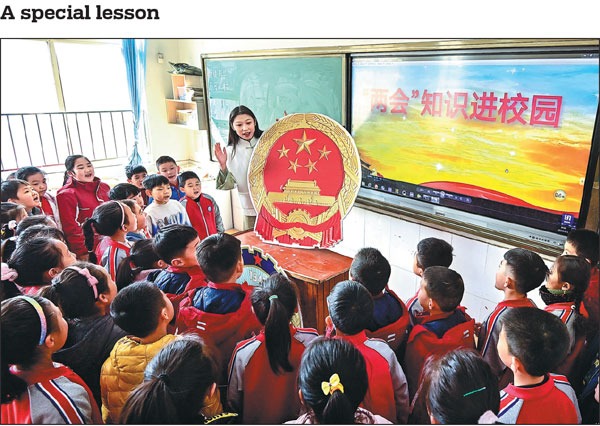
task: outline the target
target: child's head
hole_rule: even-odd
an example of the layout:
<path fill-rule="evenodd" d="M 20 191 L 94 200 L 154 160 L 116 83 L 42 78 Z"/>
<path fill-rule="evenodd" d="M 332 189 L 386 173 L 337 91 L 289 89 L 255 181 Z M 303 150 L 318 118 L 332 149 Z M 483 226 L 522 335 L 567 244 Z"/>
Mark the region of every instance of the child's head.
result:
<path fill-rule="evenodd" d="M 302 356 L 298 374 L 298 383 L 301 399 L 310 416 L 314 416 L 314 423 L 325 424 L 355 424 L 355 412 L 365 396 L 368 388 L 368 378 L 366 365 L 363 355 L 349 342 L 342 339 L 330 339 L 323 337 L 318 337 L 307 347 Z"/>
<path fill-rule="evenodd" d="M 453 247 L 447 242 L 441 239 L 430 237 L 432 238 L 425 238 L 418 243 L 413 264 L 413 272 L 417 275 L 422 276 L 425 269 L 431 266 L 440 266 L 449 267 L 453 260 Z"/>
<path fill-rule="evenodd" d="M 509 289 L 519 294 L 524 295 L 530 291 L 540 286 L 545 279 L 548 269 L 541 257 L 532 251 L 520 248 L 515 248 L 506 252 L 497 272 L 495 285 L 496 289 L 503 290 Z"/>
<path fill-rule="evenodd" d="M 59 309 L 51 302 L 41 297 L 33 296 L 18 296 L 3 301 L 1 305 L 1 353 L 2 371 L 1 376 L 2 404 L 9 402 L 17 398 L 23 393 L 27 391 L 27 383 L 22 379 L 11 373 L 9 369 L 9 365 L 17 365 L 24 370 L 28 370 L 33 366 L 48 352 L 53 353 L 61 349 L 67 339 L 68 326 Z"/>
<path fill-rule="evenodd" d="M 139 203 L 134 200 L 130 199 L 120 201 L 125 205 L 129 207 L 134 216 L 136 220 L 137 227 L 136 227 L 135 231 L 143 230 L 146 226 L 146 214 L 143 210 Z M 131 230 L 128 232 L 132 232 L 135 230 Z"/>
<path fill-rule="evenodd" d="M 56 223 L 49 217 L 45 215 L 40 214 L 40 215 L 27 216 L 22 219 L 17 226 L 15 232 L 16 236 L 21 235 L 23 231 L 32 226 L 37 225 L 44 225 L 53 227 L 57 228 Z"/>
<path fill-rule="evenodd" d="M 129 183 L 119 183 L 112 188 L 109 193 L 109 198 L 112 200 L 125 200 L 129 199 L 133 200 L 141 206 L 142 208 L 144 204 L 142 198 L 140 188 L 133 184 Z"/>
<path fill-rule="evenodd" d="M 152 359 L 146 367 L 144 374 L 144 380 L 129 396 L 122 410 L 120 424 L 194 424 L 203 423 L 200 412 L 203 408 L 205 397 L 213 394 L 216 388 L 216 382 L 218 374 L 215 364 L 207 348 L 198 337 L 191 335 L 185 335 L 173 341 L 160 350 Z"/>
<path fill-rule="evenodd" d="M 32 166 L 27 166 L 21 168 L 17 170 L 16 175 L 16 179 L 22 180 L 28 182 L 34 190 L 38 192 L 39 196 L 42 197 L 45 193 L 47 189 L 46 176 L 44 172 L 40 169 L 36 167 Z"/>
<path fill-rule="evenodd" d="M 179 224 L 173 224 L 162 227 L 154 237 L 154 248 L 159 257 L 165 262 L 173 266 L 182 268 L 191 267 L 197 265 L 196 254 L 196 248 L 200 242 L 197 231 L 193 227 Z"/>
<path fill-rule="evenodd" d="M 168 180 L 165 176 L 158 174 L 147 176 L 143 181 L 143 185 L 145 189 L 148 196 L 153 198 L 156 203 L 162 204 L 166 204 L 170 199 L 172 191 Z"/>
<path fill-rule="evenodd" d="M 228 145 L 233 146 L 235 148 L 238 142 L 239 138 L 241 138 L 249 141 L 254 137 L 258 138 L 262 135 L 262 131 L 260 129 L 256 118 L 254 114 L 250 109 L 243 105 L 235 107 L 230 113 L 229 118 L 229 126 Z"/>
<path fill-rule="evenodd" d="M 599 259 L 599 234 L 593 231 L 586 229 L 577 229 L 569 232 L 564 248 L 564 254 L 575 255 L 584 257 L 590 262 L 592 266 L 597 266 Z"/>
<path fill-rule="evenodd" d="M 56 277 L 52 281 L 52 285 L 42 289 L 41 295 L 49 299 L 60 308 L 64 316 L 70 319 L 78 319 L 104 315 L 117 293 L 117 287 L 105 269 L 100 266 L 85 262 L 78 262 L 67 267 Z"/>
<path fill-rule="evenodd" d="M 201 182 L 198 176 L 195 172 L 191 171 L 187 171 L 179 174 L 179 187 L 186 195 L 188 197 L 195 200 L 202 194 L 202 189 Z"/>
<path fill-rule="evenodd" d="M 252 293 L 251 299 L 254 312 L 258 319 L 265 327 L 265 342 L 270 365 L 273 372 L 277 375 L 281 370 L 291 372 L 293 368 L 288 359 L 291 342 L 289 323 L 297 307 L 297 290 L 294 284 L 282 274 L 277 273 L 266 279 L 262 287 L 256 287 Z"/>
<path fill-rule="evenodd" d="M 29 212 L 40 204 L 35 200 L 34 193 L 31 186 L 25 181 L 17 179 L 14 180 L 1 182 L 1 202 L 10 202 L 23 205 L 28 212 Z"/>
<path fill-rule="evenodd" d="M 225 233 L 218 233 L 205 238 L 198 246 L 196 250 L 196 257 L 199 264 L 206 276 L 208 280 L 214 283 L 235 282 L 243 272 L 243 261 L 241 251 L 241 242 L 233 236 Z"/>
<path fill-rule="evenodd" d="M 139 338 L 144 338 L 155 332 L 159 327 L 163 327 L 166 334 L 166 326 L 172 319 L 174 314 L 173 305 L 163 292 L 153 283 L 146 281 L 141 281 L 132 284 L 119 291 L 113 300 L 110 306 L 110 312 L 116 324 L 127 333 L 135 336 Z"/>
<path fill-rule="evenodd" d="M 156 161 L 156 167 L 159 174 L 164 176 L 168 179 L 169 183 L 173 186 L 178 186 L 178 176 L 180 168 L 172 157 L 168 156 L 160 156 Z"/>
<path fill-rule="evenodd" d="M 591 266 L 585 258 L 579 256 L 569 255 L 558 256 L 553 266 L 546 279 L 546 284 L 539 289 L 542 300 L 548 305 L 553 303 L 568 302 L 574 302 L 578 305 L 581 301 L 589 283 L 591 271 Z"/>
<path fill-rule="evenodd" d="M 160 258 L 154 247 L 152 239 L 142 239 L 135 242 L 131 248 L 130 255 L 122 260 L 118 268 L 115 282 L 119 291 L 128 285 L 134 282 L 135 278 L 142 270 L 157 269 L 166 267 L 166 263 Z"/>
<path fill-rule="evenodd" d="M 27 212 L 24 206 L 20 204 L 9 202 L 0 202 L 0 214 L 1 236 L 2 240 L 9 238 L 15 235 L 17 225 L 27 216 Z"/>
<path fill-rule="evenodd" d="M 49 238 L 61 241 L 67 245 L 67 242 L 63 232 L 54 226 L 39 224 L 35 225 L 29 226 L 22 230 L 18 233 L 17 246 L 23 244 L 24 242 L 37 237 L 44 238 Z"/>
<path fill-rule="evenodd" d="M 145 188 L 142 183 L 146 176 L 147 176 L 147 172 L 146 168 L 142 165 L 138 165 L 133 167 L 127 165 L 125 169 L 128 183 L 133 184 L 142 190 Z"/>
<path fill-rule="evenodd" d="M 348 280 L 337 283 L 327 297 L 327 304 L 329 312 L 329 318 L 337 330 L 346 335 L 354 335 L 364 330 L 372 317 L 373 313 L 373 300 L 371 295 L 367 289 L 361 284 L 355 281 Z"/>
<path fill-rule="evenodd" d="M 426 393 L 426 406 L 432 423 L 445 424 L 477 424 L 479 419 L 486 411 L 490 410 L 497 415 L 499 410 L 500 400 L 498 389 L 498 381 L 487 362 L 483 360 L 479 354 L 470 348 L 459 348 L 443 354 L 429 357 L 424 366 L 422 375 L 425 381 L 423 388 Z"/>
<path fill-rule="evenodd" d="M 387 259 L 375 248 L 362 248 L 357 253 L 354 258 L 350 268 L 350 275 L 351 279 L 362 284 L 368 289 L 372 296 L 376 296 L 380 294 L 387 285 L 391 271 L 390 265 Z"/>
<path fill-rule="evenodd" d="M 569 350 L 569 335 L 565 324 L 556 316 L 541 309 L 530 307 L 507 309 L 501 320 L 501 330 L 498 343 L 498 353 L 502 362 L 516 374 L 520 373 L 535 377 L 542 376 L 552 371 L 563 361 Z"/>
<path fill-rule="evenodd" d="M 462 299 L 464 292 L 464 284 L 461 276 L 455 271 L 446 267 L 440 266 L 431 266 L 424 271 L 418 298 L 421 305 L 425 311 L 432 313 L 451 312 L 458 307 Z"/>
<path fill-rule="evenodd" d="M 71 178 L 83 183 L 92 182 L 95 177 L 94 167 L 88 158 L 82 155 L 77 154 L 68 156 L 65 161 L 65 168 L 66 168 L 63 185 Z"/>

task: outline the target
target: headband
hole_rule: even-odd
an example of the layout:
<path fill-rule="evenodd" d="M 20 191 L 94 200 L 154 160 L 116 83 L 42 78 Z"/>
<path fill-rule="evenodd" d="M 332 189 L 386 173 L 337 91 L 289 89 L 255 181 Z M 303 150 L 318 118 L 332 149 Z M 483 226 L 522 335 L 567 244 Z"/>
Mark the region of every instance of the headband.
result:
<path fill-rule="evenodd" d="M 24 300 L 31 304 L 36 311 L 39 316 L 41 329 L 40 339 L 38 345 L 42 345 L 44 343 L 47 333 L 47 326 L 46 317 L 40 304 L 34 299 L 28 296 L 21 295 L 16 297 Z"/>
<path fill-rule="evenodd" d="M 120 208 L 122 213 L 122 218 L 120 227 L 122 227 L 124 223 L 125 219 L 125 213 L 124 208 L 121 202 L 115 200 L 116 204 L 117 202 Z"/>
<path fill-rule="evenodd" d="M 80 268 L 76 266 L 69 266 L 68 269 L 72 269 L 78 272 L 78 273 L 86 278 L 90 287 L 92 287 L 94 294 L 94 300 L 98 300 L 98 292 L 97 288 L 98 280 L 93 276 L 91 274 L 87 268 Z"/>
<path fill-rule="evenodd" d="M 11 282 L 13 282 L 17 279 L 18 275 L 18 272 L 14 269 L 10 267 L 7 263 L 2 263 L 1 266 L 1 279 L 2 281 L 7 280 Z"/>

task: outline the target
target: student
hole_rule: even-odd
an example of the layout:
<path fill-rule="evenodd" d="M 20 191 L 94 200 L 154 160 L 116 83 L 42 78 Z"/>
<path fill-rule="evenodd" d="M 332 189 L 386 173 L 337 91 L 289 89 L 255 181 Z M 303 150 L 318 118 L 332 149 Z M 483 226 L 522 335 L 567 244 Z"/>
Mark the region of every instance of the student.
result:
<path fill-rule="evenodd" d="M 119 201 L 128 199 L 136 202 L 141 208 L 145 207 L 144 201 L 141 195 L 144 190 L 137 187 L 137 186 L 130 183 L 119 183 L 112 188 L 109 193 L 109 197 L 111 200 L 115 200 Z"/>
<path fill-rule="evenodd" d="M 438 266 L 449 267 L 453 260 L 453 247 L 447 242 L 441 239 L 430 237 L 422 240 L 418 243 L 413 262 L 413 271 L 415 275 L 422 277 L 425 269 L 431 266 Z M 416 317 L 424 314 L 422 305 L 421 307 L 418 296 L 420 289 L 416 293 L 411 299 L 407 300 L 406 305 L 409 313 L 411 327 L 417 323 Z"/>
<path fill-rule="evenodd" d="M 221 413 L 215 416 L 206 413 L 206 402 L 211 400 L 211 396 L 216 394 L 217 369 L 208 349 L 198 337 L 187 335 L 168 344 L 150 361 L 145 370 L 144 380 L 130 395 L 122 411 L 120 423 L 125 424 L 227 424 L 236 420 L 237 413 Z"/>
<path fill-rule="evenodd" d="M 599 236 L 596 232 L 585 229 L 577 229 L 569 232 L 564 248 L 564 254 L 582 256 L 591 264 L 591 275 L 589 284 L 583 298 L 583 304 L 589 315 L 589 322 L 592 326 L 588 337 L 593 336 L 594 332 L 598 332 L 598 325 L 600 322 L 600 301 L 599 278 L 599 270 L 598 266 L 599 258 Z"/>
<path fill-rule="evenodd" d="M 146 215 L 141 207 L 135 201 L 130 199 L 120 201 L 125 205 L 128 206 L 131 210 L 136 219 L 137 226 L 136 230 L 132 230 L 127 233 L 125 237 L 128 242 L 132 243 L 139 240 L 143 239 L 152 238 L 146 229 Z"/>
<path fill-rule="evenodd" d="M 458 348 L 443 354 L 438 354 L 428 358 L 423 369 L 423 376 L 426 383 L 423 389 L 426 394 L 426 410 L 431 424 L 464 424 L 493 423 L 497 418 L 500 402 L 497 379 L 489 366 L 475 350 L 466 348 Z"/>
<path fill-rule="evenodd" d="M 455 348 L 462 347 L 475 348 L 474 327 L 475 321 L 466 314 L 464 307 L 459 306 L 464 293 L 464 284 L 461 276 L 455 271 L 443 266 L 432 266 L 424 270 L 420 289 L 418 294 L 419 302 L 427 314 L 417 317 L 417 323 L 410 332 L 407 343 L 405 358 L 405 364 L 410 395 L 412 399 L 417 390 L 423 365 L 428 356 L 438 353 L 445 353 Z"/>
<path fill-rule="evenodd" d="M 147 206 L 144 211 L 147 215 L 146 220 L 146 230 L 154 237 L 160 228 L 170 224 L 178 224 L 191 226 L 185 207 L 171 197 L 171 190 L 168 179 L 164 176 L 160 175 L 150 175 L 144 179 L 143 183 L 146 190 L 147 195 L 152 197 L 154 202 Z"/>
<path fill-rule="evenodd" d="M 63 242 L 54 239 L 34 238 L 19 245 L 12 254 L 8 262 L 2 264 L 2 280 L 3 300 L 21 293 L 29 295 L 35 294 L 42 287 L 50 284 L 51 280 L 61 272 L 65 267 L 69 266 L 75 262 L 75 257 Z"/>
<path fill-rule="evenodd" d="M 273 274 L 261 286 L 254 289 L 251 298 L 254 312 L 264 328 L 258 335 L 237 344 L 229 365 L 227 401 L 229 409 L 240 414 L 242 423 L 251 424 L 280 424 L 297 416 L 301 407 L 296 388 L 296 377 L 301 358 L 306 346 L 319 335 L 315 329 L 297 329 L 289 323 L 297 307 L 297 288 L 291 281 L 281 274 Z"/>
<path fill-rule="evenodd" d="M 66 171 L 63 187 L 58 190 L 56 198 L 58 206 L 62 228 L 69 242 L 69 246 L 80 260 L 88 260 L 89 254 L 83 233 L 82 225 L 88 217 L 92 216 L 94 209 L 104 202 L 109 200 L 109 186 L 96 177 L 92 163 L 84 155 L 69 155 L 65 162 Z M 94 248 L 100 240 L 99 236 L 94 236 Z"/>
<path fill-rule="evenodd" d="M 243 104 L 232 110 L 229 116 L 229 129 L 228 144 L 226 148 L 222 148 L 219 142 L 215 144 L 215 156 L 219 162 L 220 168 L 216 183 L 216 188 L 222 190 L 230 190 L 237 186 L 240 203 L 244 217 L 243 230 L 254 228 L 256 214 L 250 197 L 247 177 L 250 160 L 253 150 L 263 132 L 259 127 L 257 120 L 253 112 Z"/>
<path fill-rule="evenodd" d="M 354 281 L 343 281 L 336 284 L 327 298 L 329 315 L 326 319 L 327 327 L 335 327 L 336 337 L 351 342 L 362 354 L 366 360 L 369 385 L 363 404 L 365 408 L 375 414 L 381 415 L 387 419 L 401 423 L 406 423 L 409 411 L 408 389 L 405 375 L 393 351 L 383 340 L 366 338 L 365 327 L 373 317 L 373 300 L 367 289 L 359 283 Z"/>
<path fill-rule="evenodd" d="M 130 245 L 124 236 L 130 231 L 137 229 L 137 224 L 136 219 L 130 208 L 118 201 L 109 201 L 95 208 L 93 215 L 87 219 L 83 226 L 86 246 L 90 252 L 90 263 L 97 263 L 96 255 L 93 250 L 94 232 L 98 234 L 108 236 L 107 246 L 100 260 L 100 264 L 106 269 L 113 281 L 114 281 L 121 260 L 129 255 Z"/>
<path fill-rule="evenodd" d="M 0 214 L 1 236 L 2 241 L 3 241 L 14 236 L 18 223 L 28 216 L 24 206 L 20 204 L 9 202 L 0 202 Z"/>
<path fill-rule="evenodd" d="M 243 263 L 240 240 L 228 234 L 220 233 L 206 238 L 196 248 L 196 258 L 208 281 L 207 285 L 188 292 L 179 306 L 179 314 L 177 318 L 177 327 L 180 332 L 187 330 L 199 335 L 216 350 L 221 373 L 219 384 L 226 384 L 227 365 L 238 342 L 260 332 L 262 327 L 252 311 L 251 302 L 252 287 L 245 283 L 240 285 L 236 282 L 243 272 Z"/>
<path fill-rule="evenodd" d="M 499 320 L 511 309 L 521 307 L 536 307 L 533 301 L 527 298 L 527 293 L 541 285 L 546 276 L 548 269 L 540 256 L 532 251 L 520 248 L 514 248 L 506 252 L 497 272 L 495 282 L 495 288 L 504 292 L 504 300 L 497 305 L 494 310 L 482 324 L 478 332 L 477 347 L 482 356 L 490 365 L 495 374 L 499 377 L 499 385 L 503 388 L 510 380 L 510 372 L 498 357 L 497 346 L 500 329 L 498 325 Z"/>
<path fill-rule="evenodd" d="M 125 169 L 127 180 L 127 182 L 134 185 L 140 189 L 140 193 L 144 202 L 144 206 L 147 206 L 149 203 L 148 196 L 143 185 L 143 181 L 147 175 L 147 169 L 142 165 L 138 165 L 133 167 L 129 166 L 126 166 Z"/>
<path fill-rule="evenodd" d="M 16 178 L 27 182 L 39 195 L 41 204 L 40 206 L 43 213 L 54 221 L 59 229 L 61 229 L 60 217 L 56 200 L 54 196 L 47 191 L 46 175 L 40 168 L 30 166 L 20 168 L 17 172 Z"/>
<path fill-rule="evenodd" d="M 52 357 L 54 361 L 59 362 L 69 367 L 82 378 L 89 387 L 97 404 L 101 407 L 100 384 L 100 372 L 102 365 L 109 355 L 116 342 L 127 334 L 119 328 L 109 314 L 109 307 L 117 292 L 115 284 L 102 267 L 85 262 L 79 262 L 66 268 L 52 281 L 52 285 L 45 288 L 41 291 L 41 295 L 47 298 L 58 306 L 67 321 L 69 329 L 68 336 L 63 348 L 54 353 Z"/>
<path fill-rule="evenodd" d="M 364 285 L 373 297 L 374 306 L 372 319 L 366 330 L 367 337 L 379 338 L 387 342 L 395 353 L 400 353 L 399 348 L 406 340 L 409 323 L 409 315 L 406 307 L 399 297 L 391 290 L 387 286 L 391 271 L 390 265 L 386 258 L 375 248 L 362 248 L 356 253 L 350 268 L 350 279 L 358 282 Z"/>
<path fill-rule="evenodd" d="M 39 208 L 39 201 L 35 201 L 34 191 L 27 181 L 16 179 L 14 180 L 1 182 L 1 202 L 10 202 L 23 205 L 28 215 L 37 214 L 41 214 L 41 210 Z"/>
<path fill-rule="evenodd" d="M 2 375 L 1 388 L 2 392 L 1 419 L 2 424 L 63 424 L 102 423 L 99 410 L 88 387 L 80 377 L 67 367 L 53 363 L 51 356 L 63 346 L 67 337 L 68 327 L 59 309 L 48 300 L 35 296 L 20 296 L 1 302 L 1 345 Z"/>
<path fill-rule="evenodd" d="M 16 248 L 18 246 L 34 238 L 41 238 L 58 240 L 62 242 L 66 245 L 66 239 L 63 233 L 54 226 L 42 225 L 32 225 L 20 230 L 17 236 L 14 237 L 3 242 L 1 251 L 2 261 L 6 263 Z M 29 216 L 26 218 L 40 218 L 38 217 L 46 218 L 46 216 Z M 48 221 L 52 221 L 49 218 Z"/>
<path fill-rule="evenodd" d="M 129 335 L 118 340 L 101 369 L 100 381 L 102 401 L 102 418 L 105 423 L 117 423 L 122 409 L 130 392 L 143 381 L 144 369 L 151 359 L 165 346 L 177 337 L 167 333 L 167 325 L 172 320 L 174 313 L 172 305 L 164 293 L 153 284 L 148 282 L 142 281 L 130 285 L 118 292 L 110 306 L 110 313 L 116 324 Z"/>
<path fill-rule="evenodd" d="M 154 248 L 152 239 L 143 239 L 133 243 L 130 251 L 130 255 L 124 258 L 121 262 L 117 273 L 116 286 L 119 291 L 133 282 L 146 280 L 149 274 L 154 271 L 160 271 L 168 266 L 158 255 Z"/>
<path fill-rule="evenodd" d="M 37 225 L 42 225 L 51 226 L 57 228 L 56 223 L 52 220 L 50 216 L 42 215 L 36 215 L 32 216 L 26 216 L 20 221 L 15 230 L 15 235 L 18 237 L 23 231 L 32 226 Z"/>
<path fill-rule="evenodd" d="M 196 173 L 189 171 L 185 171 L 179 177 L 179 183 L 181 190 L 186 194 L 180 201 L 185 208 L 192 225 L 197 231 L 201 240 L 212 234 L 225 231 L 218 206 L 214 199 L 209 195 L 202 193 L 201 182 Z"/>
<path fill-rule="evenodd" d="M 359 350 L 345 340 L 320 337 L 312 342 L 302 356 L 298 377 L 299 396 L 306 412 L 295 420 L 286 423 L 291 424 L 390 424 L 389 420 L 367 410 L 359 406 L 365 397 L 369 385 L 369 381 L 365 359 Z"/>
<path fill-rule="evenodd" d="M 171 192 L 170 198 L 177 201 L 181 200 L 185 195 L 185 194 L 180 188 L 178 177 L 180 171 L 180 167 L 178 166 L 173 158 L 169 156 L 160 156 L 156 161 L 156 166 L 158 174 L 163 176 L 167 178 L 170 186 Z"/>
<path fill-rule="evenodd" d="M 500 321 L 501 330 L 499 336 L 497 351 L 503 363 L 512 370 L 514 377 L 514 384 L 509 384 L 500 394 L 499 422 L 506 424 L 570 424 L 581 423 L 581 418 L 575 393 L 566 377 L 550 373 L 561 363 L 568 351 L 568 332 L 565 325 L 556 316 L 536 308 L 524 307 L 507 311 Z"/>

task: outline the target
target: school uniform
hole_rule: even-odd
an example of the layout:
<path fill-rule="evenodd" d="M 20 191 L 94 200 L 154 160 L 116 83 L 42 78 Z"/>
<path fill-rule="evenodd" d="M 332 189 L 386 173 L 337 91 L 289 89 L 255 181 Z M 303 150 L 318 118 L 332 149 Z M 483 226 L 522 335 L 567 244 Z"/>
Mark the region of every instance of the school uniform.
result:
<path fill-rule="evenodd" d="M 175 314 L 177 317 L 180 302 L 182 301 L 188 292 L 199 287 L 205 286 L 207 284 L 205 275 L 199 265 L 185 268 L 177 267 L 171 265 L 165 269 L 158 269 L 148 273 L 146 280 L 154 283 L 160 288 L 173 303 Z"/>
<path fill-rule="evenodd" d="M 500 320 L 510 309 L 522 307 L 536 307 L 534 302 L 527 298 L 523 298 L 515 300 L 508 300 L 500 302 L 493 311 L 482 324 L 479 332 L 477 349 L 480 353 L 482 357 L 490 366 L 495 374 L 499 377 L 503 374 L 504 370 L 507 368 L 498 355 L 497 348 L 498 341 L 501 328 L 499 324 Z"/>
<path fill-rule="evenodd" d="M 47 192 L 46 191 L 42 197 L 40 197 L 41 203 L 41 209 L 44 214 L 52 219 L 56 224 L 58 229 L 62 230 L 58 206 L 56 199 L 54 196 Z"/>
<path fill-rule="evenodd" d="M 520 387 L 510 384 L 500 392 L 500 409 L 498 415 L 498 422 L 505 424 L 581 424 L 581 418 L 575 392 L 565 376 L 557 375 L 550 373 L 542 384 L 531 387 Z"/>
<path fill-rule="evenodd" d="M 353 344 L 361 353 L 365 359 L 367 370 L 369 386 L 362 405 L 365 409 L 401 424 L 405 424 L 408 418 L 409 410 L 409 397 L 406 377 L 391 348 L 383 340 L 367 338 L 365 331 L 351 336 L 336 336 L 335 338 L 345 340 Z"/>
<path fill-rule="evenodd" d="M 418 297 L 420 289 L 419 289 L 414 296 L 406 301 L 406 304 L 409 315 L 409 321 L 411 327 L 418 323 L 417 318 L 424 315 L 424 310 L 419 301 Z"/>
<path fill-rule="evenodd" d="M 399 347 L 405 340 L 410 321 L 407 308 L 400 298 L 391 290 L 386 288 L 381 294 L 373 298 L 374 303 L 373 318 L 366 330 L 367 337 L 376 338 L 386 341 L 393 351 L 397 352 Z"/>
<path fill-rule="evenodd" d="M 277 375 L 272 371 L 265 342 L 264 329 L 255 337 L 239 342 L 236 347 L 229 364 L 227 402 L 230 410 L 241 413 L 242 424 L 280 424 L 286 421 L 296 418 L 302 406 L 297 391 L 296 376 L 302 355 L 307 345 L 319 335 L 315 329 L 298 329 L 290 325 L 291 345 L 288 358 L 293 369 L 290 373 L 282 370 Z"/>
<path fill-rule="evenodd" d="M 107 247 L 104 252 L 101 259 L 101 264 L 107 271 L 113 281 L 116 280 L 117 271 L 120 264 L 123 259 L 130 255 L 131 248 L 128 242 L 122 243 L 124 242 L 115 241 L 109 238 L 107 242 Z"/>
<path fill-rule="evenodd" d="M 200 240 L 205 238 L 218 232 L 225 232 L 218 205 L 212 197 L 206 194 L 201 194 L 196 200 L 186 196 L 179 201 L 185 208 L 191 223 L 198 233 Z"/>
<path fill-rule="evenodd" d="M 564 302 L 560 303 L 556 303 L 546 306 L 544 310 L 551 313 L 561 319 L 562 322 L 566 325 L 569 335 L 569 353 L 571 353 L 575 345 L 576 340 L 578 336 L 576 334 L 576 323 L 583 315 L 578 312 L 575 307 L 574 302 Z"/>
<path fill-rule="evenodd" d="M 12 373 L 20 377 L 27 382 L 27 390 L 16 399 L 1 405 L 1 424 L 102 424 L 102 419 L 98 407 L 88 387 L 81 378 L 70 369 L 62 364 L 54 363 L 54 367 L 37 373 L 33 375 L 17 370 L 15 366 L 10 367 Z"/>
<path fill-rule="evenodd" d="M 177 201 L 172 199 L 164 204 L 153 203 L 146 207 L 144 211 L 147 214 L 146 219 L 146 229 L 153 237 L 163 227 L 170 224 L 178 224 L 191 226 L 191 223 L 184 207 Z"/>
<path fill-rule="evenodd" d="M 405 364 L 411 399 L 418 389 L 421 371 L 427 358 L 433 354 L 442 354 L 460 347 L 474 348 L 474 326 L 475 322 L 465 311 L 464 307 L 460 306 L 451 313 L 445 313 L 423 316 L 418 324 L 412 329 L 408 338 L 405 357 Z"/>

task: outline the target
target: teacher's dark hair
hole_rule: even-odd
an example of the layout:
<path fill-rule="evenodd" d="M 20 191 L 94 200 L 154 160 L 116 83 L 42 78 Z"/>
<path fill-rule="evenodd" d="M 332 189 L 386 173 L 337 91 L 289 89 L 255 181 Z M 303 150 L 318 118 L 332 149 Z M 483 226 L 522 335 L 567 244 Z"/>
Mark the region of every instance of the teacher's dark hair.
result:
<path fill-rule="evenodd" d="M 264 131 L 260 130 L 258 122 L 254 113 L 247 107 L 243 105 L 241 105 L 234 108 L 231 112 L 229 116 L 229 125 L 228 146 L 233 146 L 232 152 L 232 156 L 235 155 L 236 148 L 239 140 L 239 137 L 233 128 L 233 122 L 238 115 L 246 114 L 252 117 L 255 123 L 255 127 L 254 138 L 255 136 L 258 140 Z"/>

